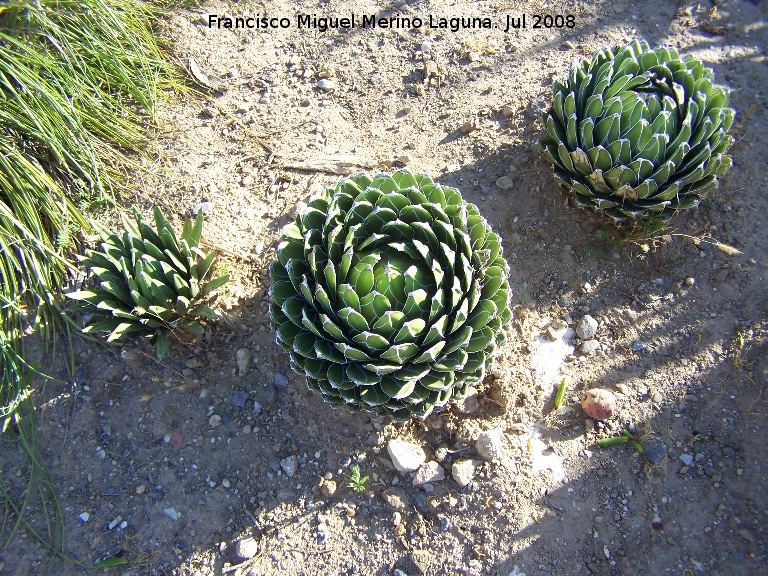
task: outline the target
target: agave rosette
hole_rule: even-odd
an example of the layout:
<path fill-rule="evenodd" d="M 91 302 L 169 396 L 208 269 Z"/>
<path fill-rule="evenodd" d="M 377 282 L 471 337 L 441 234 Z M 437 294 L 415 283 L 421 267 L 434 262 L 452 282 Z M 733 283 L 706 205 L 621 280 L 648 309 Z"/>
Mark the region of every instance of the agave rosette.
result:
<path fill-rule="evenodd" d="M 502 255 L 501 242 L 473 204 L 466 203 L 456 189 L 435 184 L 431 178 L 404 170 L 373 178 L 361 173 L 313 197 L 285 229 L 270 271 L 272 325 L 280 345 L 288 351 L 293 369 L 306 375 L 309 387 L 334 405 L 392 416 L 397 420 L 420 417 L 466 393 L 468 384 L 481 380 L 493 361 L 496 348 L 506 340 L 502 327 L 510 320 L 508 267 Z"/>
<path fill-rule="evenodd" d="M 211 279 L 216 252 L 204 253 L 199 246 L 202 232 L 203 214 L 199 211 L 195 221 L 185 221 L 180 239 L 159 209 L 154 207 L 155 228 L 144 221 L 140 213 L 134 209 L 135 223 L 123 216 L 124 233 L 120 235 L 95 225 L 103 241 L 99 250 L 91 250 L 83 262 L 98 279 L 94 288 L 67 294 L 68 297 L 81 302 L 80 311 L 95 314 L 97 321 L 85 327 L 82 332 L 107 332 L 109 342 L 127 336 L 155 336 L 158 355 L 163 357 L 170 343 L 169 333 L 177 328 L 196 335 L 202 334 L 204 330 L 201 320 L 218 318 L 215 312 L 203 302 L 208 293 L 228 282 L 229 275 Z"/>
<path fill-rule="evenodd" d="M 646 42 L 636 40 L 626 46 L 600 49 L 591 58 L 574 61 L 566 82 L 555 82 L 553 104 L 541 117 L 548 133 L 540 142 L 543 154 L 554 164 L 556 177 L 574 194 L 577 205 L 602 210 L 617 221 L 629 218 L 658 218 L 666 221 L 677 210 L 697 206 L 703 193 L 717 186 L 717 178 L 731 166 L 731 158 L 725 154 L 733 139 L 727 133 L 734 121 L 735 111 L 727 106 L 730 96 L 726 89 L 714 87 L 714 72 L 689 55 L 681 57 L 675 48 L 651 47 Z"/>

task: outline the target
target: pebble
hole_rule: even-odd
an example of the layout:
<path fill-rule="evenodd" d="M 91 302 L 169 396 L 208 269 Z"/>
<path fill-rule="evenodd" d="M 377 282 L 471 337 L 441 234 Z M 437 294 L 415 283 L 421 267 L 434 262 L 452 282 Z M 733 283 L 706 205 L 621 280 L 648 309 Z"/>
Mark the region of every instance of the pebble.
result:
<path fill-rule="evenodd" d="M 501 458 L 503 446 L 503 433 L 501 429 L 495 428 L 481 433 L 476 442 L 476 449 L 482 458 L 488 461 Z"/>
<path fill-rule="evenodd" d="M 642 352 L 645 348 L 645 344 L 640 340 L 636 340 L 632 345 L 633 351 L 638 352 Z"/>
<path fill-rule="evenodd" d="M 88 521 L 90 517 L 89 513 L 87 512 L 83 512 L 77 517 L 81 520 L 80 521 L 84 523 Z"/>
<path fill-rule="evenodd" d="M 436 461 L 431 461 L 423 464 L 417 471 L 413 480 L 413 485 L 416 486 L 424 485 L 429 483 L 443 481 L 445 478 L 445 473 L 443 468 Z"/>
<path fill-rule="evenodd" d="M 336 493 L 337 487 L 337 483 L 333 480 L 323 478 L 322 482 L 320 486 L 320 490 L 322 494 L 327 496 L 331 496 Z"/>
<path fill-rule="evenodd" d="M 235 552 L 238 557 L 244 559 L 251 559 L 258 553 L 259 549 L 258 541 L 251 537 L 247 537 L 238 541 L 235 546 Z"/>
<path fill-rule="evenodd" d="M 454 463 L 452 467 L 452 475 L 454 480 L 459 486 L 464 487 L 470 483 L 477 473 L 479 468 L 484 463 L 480 460 L 472 459 L 462 459 Z"/>
<path fill-rule="evenodd" d="M 215 428 L 221 425 L 222 419 L 221 415 L 213 414 L 209 419 L 209 425 L 213 428 Z"/>
<path fill-rule="evenodd" d="M 334 81 L 330 79 L 326 78 L 321 78 L 317 83 L 317 87 L 322 90 L 328 92 L 332 91 L 336 89 L 336 85 Z"/>
<path fill-rule="evenodd" d="M 398 162 L 406 166 L 412 163 L 414 158 L 412 154 L 407 153 L 402 155 L 401 155 L 396 158 L 396 162 Z"/>
<path fill-rule="evenodd" d="M 136 494 L 140 495 L 144 493 L 146 490 L 146 486 L 142 484 L 143 485 L 139 485 L 135 490 Z"/>
<path fill-rule="evenodd" d="M 221 483 L 221 485 L 225 488 L 230 488 L 231 484 L 231 482 L 226 478 L 224 478 Z"/>
<path fill-rule="evenodd" d="M 598 328 L 598 323 L 591 315 L 585 315 L 579 322 L 576 327 L 576 332 L 579 337 L 580 338 L 585 341 L 590 340 L 596 335 Z"/>
<path fill-rule="evenodd" d="M 192 369 L 200 368 L 203 364 L 202 359 L 198 356 L 192 356 L 194 357 L 188 359 L 185 363 L 186 367 Z"/>
<path fill-rule="evenodd" d="M 545 334 L 549 341 L 554 342 L 558 340 L 559 338 L 557 332 L 553 326 L 548 326 L 545 331 Z"/>
<path fill-rule="evenodd" d="M 248 397 L 248 392 L 238 391 L 233 391 L 233 397 L 232 402 L 235 407 L 244 408 Z"/>
<path fill-rule="evenodd" d="M 659 464 L 667 458 L 667 445 L 658 438 L 651 438 L 642 443 L 645 458 L 652 464 Z"/>
<path fill-rule="evenodd" d="M 514 181 L 510 177 L 506 176 L 500 176 L 495 182 L 497 187 L 503 190 L 511 190 L 514 186 Z"/>
<path fill-rule="evenodd" d="M 280 461 L 280 466 L 285 473 L 289 477 L 293 477 L 298 469 L 298 458 L 296 455 L 292 455 L 285 458 Z"/>
<path fill-rule="evenodd" d="M 277 389 L 273 386 L 267 385 L 260 393 L 260 397 L 264 403 L 268 404 L 272 404 L 275 402 L 277 395 Z M 254 403 L 254 410 L 256 410 L 256 403 Z"/>
<path fill-rule="evenodd" d="M 418 445 L 398 440 L 390 440 L 387 445 L 387 450 L 396 469 L 400 472 L 409 472 L 416 471 L 426 461 L 426 455 L 423 449 Z"/>
<path fill-rule="evenodd" d="M 533 99 L 529 104 L 529 110 L 533 116 L 539 117 L 549 109 L 548 105 L 544 100 Z"/>
<path fill-rule="evenodd" d="M 467 134 L 477 130 L 478 129 L 478 125 L 476 120 L 470 120 L 463 124 L 459 129 L 462 134 Z"/>
<path fill-rule="evenodd" d="M 477 411 L 479 407 L 478 396 L 478 392 L 476 388 L 470 386 L 467 389 L 467 393 L 463 398 L 455 400 L 455 405 L 460 412 L 467 414 L 471 414 Z"/>
<path fill-rule="evenodd" d="M 237 350 L 236 355 L 236 360 L 238 371 L 239 376 L 245 376 L 248 372 L 251 356 L 250 350 L 244 347 Z"/>
<path fill-rule="evenodd" d="M 284 374 L 279 372 L 275 374 L 274 382 L 274 386 L 278 388 L 284 388 L 288 386 L 289 382 L 288 377 Z"/>
<path fill-rule="evenodd" d="M 685 285 L 688 287 L 693 287 L 695 283 L 695 279 L 692 277 L 687 277 L 685 280 Z"/>
<path fill-rule="evenodd" d="M 600 347 L 600 345 L 598 341 L 594 339 L 590 339 L 585 341 L 581 344 L 580 349 L 581 353 L 586 356 L 590 356 L 594 354 Z"/>
<path fill-rule="evenodd" d="M 410 503 L 407 493 L 404 489 L 397 487 L 390 487 L 382 492 L 382 496 L 387 505 L 391 510 L 404 512 L 408 510 Z"/>
<path fill-rule="evenodd" d="M 694 458 L 691 454 L 683 453 L 684 454 L 680 454 L 679 458 L 680 460 L 684 465 L 689 467 L 693 465 L 694 459 Z"/>
<path fill-rule="evenodd" d="M 176 509 L 172 507 L 170 508 L 166 508 L 162 511 L 167 517 L 174 521 L 179 519 L 181 515 L 180 514 L 180 513 L 175 510 Z"/>

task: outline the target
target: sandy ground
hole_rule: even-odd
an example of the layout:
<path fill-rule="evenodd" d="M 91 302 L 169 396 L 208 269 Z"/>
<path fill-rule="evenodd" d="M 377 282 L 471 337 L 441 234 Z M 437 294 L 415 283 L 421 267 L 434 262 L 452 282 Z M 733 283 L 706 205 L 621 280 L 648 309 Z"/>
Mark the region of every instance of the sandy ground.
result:
<path fill-rule="evenodd" d="M 67 382 L 38 387 L 39 441 L 55 483 L 66 527 L 66 551 L 85 566 L 116 556 L 128 562 L 110 571 L 123 575 L 301 574 L 682 575 L 768 575 L 766 449 L 766 347 L 768 236 L 764 229 L 766 169 L 767 9 L 766 2 L 559 2 L 331 2 L 211 3 L 196 11 L 178 11 L 164 23 L 181 62 L 193 61 L 218 89 L 206 100 L 171 96 L 160 112 L 161 129 L 146 173 L 135 174 L 133 202 L 145 211 L 156 203 L 179 224 L 197 202 L 211 201 L 203 238 L 222 252 L 221 266 L 235 277 L 216 301 L 226 315 L 196 346 L 176 345 L 161 363 L 148 344 L 129 342 L 122 349 L 75 342 L 75 379 L 58 363 L 49 369 Z M 478 396 L 425 420 L 395 426 L 330 408 L 291 371 L 268 326 L 266 271 L 280 232 L 301 200 L 342 178 L 328 169 L 390 171 L 404 166 L 460 189 L 503 238 L 516 314 L 493 374 L 478 388 Z M 535 112 L 550 100 L 552 81 L 566 74 L 571 59 L 636 38 L 677 47 L 714 66 L 718 83 L 729 87 L 737 116 L 734 166 L 702 206 L 673 219 L 664 237 L 629 239 L 598 216 L 569 206 L 535 144 L 542 131 Z M 22 528 L 0 553 L 0 574 L 78 574 L 83 566 L 54 559 Z M 417 444 L 445 471 L 445 479 L 421 485 L 394 469 L 386 447 L 393 438 Z M 344 18 L 350 14 L 423 19 L 421 29 L 297 29 L 297 14 Z M 578 404 L 580 391 L 595 387 L 610 389 L 618 398 L 617 414 L 603 424 L 586 418 Z M 231 29 L 208 27 L 209 17 L 265 16 L 289 19 L 290 28 Z M 633 429 L 645 447 L 668 453 L 654 465 L 626 445 L 602 448 L 595 441 Z M 586 314 L 596 319 L 598 350 L 586 356 L 575 347 L 571 332 Z M 17 453 L 0 453 L 1 472 L 21 495 L 27 470 Z M 430 14 L 434 21 L 459 17 L 489 18 L 492 29 L 428 28 Z M 501 430 L 501 454 L 483 462 L 475 445 L 482 432 Z M 450 474 L 455 461 L 478 459 L 474 479 L 463 489 Z M 370 477 L 361 493 L 345 486 L 354 463 Z M 553 391 L 565 377 L 567 410 L 553 412 Z M 238 374 L 234 353 L 246 347 L 252 358 L 247 374 Z M 526 14 L 526 27 L 505 32 L 507 19 Z M 564 322 L 553 343 L 543 333 L 557 319 Z M 716 249 L 712 240 L 738 248 L 740 256 Z M 27 515 L 34 526 L 40 516 L 33 500 Z"/>

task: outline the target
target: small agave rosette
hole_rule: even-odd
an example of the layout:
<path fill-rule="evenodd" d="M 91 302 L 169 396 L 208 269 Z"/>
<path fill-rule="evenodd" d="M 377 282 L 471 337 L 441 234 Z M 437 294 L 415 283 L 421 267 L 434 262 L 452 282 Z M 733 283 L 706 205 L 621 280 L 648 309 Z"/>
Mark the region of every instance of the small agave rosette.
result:
<path fill-rule="evenodd" d="M 306 375 L 309 387 L 322 394 L 330 404 L 391 416 L 400 422 L 414 415 L 422 417 L 466 392 L 468 384 L 481 380 L 492 364 L 497 347 L 506 340 L 502 328 L 510 320 L 508 270 L 499 239 L 473 204 L 466 203 L 456 189 L 441 186 L 425 175 L 414 175 L 405 170 L 389 175 L 357 175 L 313 197 L 285 229 L 277 250 L 278 260 L 270 265 L 272 325 L 279 344 L 289 352 L 293 369 Z"/>
<path fill-rule="evenodd" d="M 540 142 L 542 152 L 554 165 L 555 175 L 575 197 L 577 205 L 602 210 L 616 221 L 638 218 L 667 219 L 678 210 L 697 206 L 703 193 L 717 186 L 717 178 L 731 166 L 731 158 L 724 154 L 733 140 L 727 133 L 734 121 L 735 111 L 728 107 L 728 90 L 714 87 L 714 72 L 689 55 L 681 57 L 674 48 L 652 48 L 644 41 L 634 41 L 625 47 L 602 48 L 589 59 L 574 60 L 566 83 L 555 82 L 553 104 L 541 117 L 548 134 Z"/>

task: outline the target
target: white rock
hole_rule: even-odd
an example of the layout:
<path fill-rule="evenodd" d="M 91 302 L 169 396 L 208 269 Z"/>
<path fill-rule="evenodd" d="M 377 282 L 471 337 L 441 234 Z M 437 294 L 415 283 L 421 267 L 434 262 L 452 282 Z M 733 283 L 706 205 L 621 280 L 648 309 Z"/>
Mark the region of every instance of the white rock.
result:
<path fill-rule="evenodd" d="M 426 461 L 426 455 L 423 449 L 418 445 L 398 440 L 390 440 L 387 445 L 387 450 L 396 469 L 401 472 L 409 472 L 416 471 Z"/>
<path fill-rule="evenodd" d="M 194 204 L 192 208 L 192 214 L 195 215 L 201 210 L 205 215 L 213 210 L 214 203 L 210 201 L 206 201 Z"/>
<path fill-rule="evenodd" d="M 88 521 L 90 517 L 89 513 L 87 512 L 83 512 L 78 516 L 80 520 L 84 523 Z"/>
<path fill-rule="evenodd" d="M 326 78 L 320 79 L 317 84 L 317 87 L 325 91 L 331 91 L 335 90 L 336 86 L 335 82 Z"/>
<path fill-rule="evenodd" d="M 292 477 L 294 476 L 298 468 L 298 458 L 296 455 L 292 455 L 285 458 L 280 461 L 280 466 L 287 476 Z"/>
<path fill-rule="evenodd" d="M 593 339 L 597 332 L 598 328 L 598 323 L 591 315 L 585 315 L 579 322 L 576 328 L 577 335 L 584 341 Z"/>
<path fill-rule="evenodd" d="M 598 341 L 594 339 L 590 339 L 585 341 L 581 344 L 580 349 L 581 353 L 587 356 L 593 355 L 599 348 L 600 346 Z"/>
<path fill-rule="evenodd" d="M 443 481 L 445 478 L 445 473 L 443 468 L 436 461 L 431 461 L 423 464 L 417 471 L 413 481 L 413 485 L 417 486 L 429 483 Z"/>
<path fill-rule="evenodd" d="M 236 355 L 236 359 L 238 370 L 239 376 L 245 376 L 248 372 L 251 356 L 250 350 L 244 347 L 237 350 Z"/>
<path fill-rule="evenodd" d="M 502 454 L 503 442 L 503 432 L 499 429 L 493 429 L 483 432 L 479 435 L 476 444 L 477 451 L 484 459 L 489 461 L 500 458 Z"/>
<path fill-rule="evenodd" d="M 258 543 L 253 537 L 248 537 L 240 540 L 236 543 L 235 552 L 238 557 L 244 559 L 251 559 L 258 553 L 259 549 Z"/>
<path fill-rule="evenodd" d="M 482 460 L 472 459 L 462 459 L 454 463 L 452 467 L 452 475 L 454 480 L 459 486 L 464 487 L 469 484 L 477 473 L 478 469 L 482 464 Z"/>
<path fill-rule="evenodd" d="M 163 510 L 163 512 L 166 516 L 173 520 L 178 520 L 181 516 L 181 514 L 174 509 L 176 508 L 167 508 Z"/>

